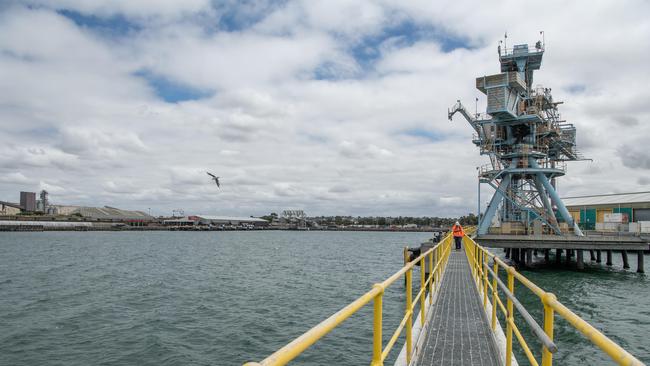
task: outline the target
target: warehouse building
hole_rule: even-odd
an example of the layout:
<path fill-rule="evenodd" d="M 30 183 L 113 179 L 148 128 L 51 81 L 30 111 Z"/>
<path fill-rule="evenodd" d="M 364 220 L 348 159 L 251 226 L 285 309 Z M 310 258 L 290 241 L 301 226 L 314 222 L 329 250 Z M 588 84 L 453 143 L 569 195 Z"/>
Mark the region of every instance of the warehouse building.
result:
<path fill-rule="evenodd" d="M 193 218 L 199 221 L 199 224 L 204 225 L 232 225 L 237 226 L 247 224 L 247 225 L 262 226 L 268 226 L 268 221 L 263 219 L 251 217 L 234 217 L 224 216 L 202 215 L 196 215 L 189 218 Z"/>
<path fill-rule="evenodd" d="M 10 202 L 0 201 L 0 215 L 5 216 L 11 216 L 19 214 L 21 211 L 21 207 L 19 204 Z"/>
<path fill-rule="evenodd" d="M 247 217 L 216 216 L 213 215 L 193 215 L 181 218 L 176 218 L 162 221 L 165 226 L 195 226 L 199 225 L 208 226 L 229 226 L 227 227 L 250 226 L 261 227 L 268 226 L 269 222 L 261 218 Z"/>
<path fill-rule="evenodd" d="M 638 192 L 634 193 L 626 193 L 570 197 L 563 198 L 563 201 L 573 217 L 579 224 L 581 228 L 588 230 L 615 231 L 627 231 L 638 232 L 640 229 L 641 222 L 650 222 L 650 192 Z"/>
<path fill-rule="evenodd" d="M 126 223 L 132 226 L 142 226 L 150 222 L 155 221 L 153 217 L 141 211 L 124 210 L 108 206 L 101 207 L 85 207 L 81 206 L 72 211 L 71 210 L 71 215 L 76 215 L 84 218 L 88 220 L 108 222 L 119 222 Z"/>

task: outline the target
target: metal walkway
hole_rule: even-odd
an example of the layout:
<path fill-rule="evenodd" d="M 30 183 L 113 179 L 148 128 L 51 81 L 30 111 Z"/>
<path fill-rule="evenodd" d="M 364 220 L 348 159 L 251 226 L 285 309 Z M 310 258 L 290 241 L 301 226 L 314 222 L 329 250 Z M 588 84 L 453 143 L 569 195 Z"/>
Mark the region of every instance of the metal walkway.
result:
<path fill-rule="evenodd" d="M 489 325 L 482 306 L 465 252 L 461 251 L 452 251 L 449 260 L 438 298 L 433 307 L 431 326 L 428 328 L 422 351 L 416 365 L 500 365 L 497 349 L 495 346 Z"/>

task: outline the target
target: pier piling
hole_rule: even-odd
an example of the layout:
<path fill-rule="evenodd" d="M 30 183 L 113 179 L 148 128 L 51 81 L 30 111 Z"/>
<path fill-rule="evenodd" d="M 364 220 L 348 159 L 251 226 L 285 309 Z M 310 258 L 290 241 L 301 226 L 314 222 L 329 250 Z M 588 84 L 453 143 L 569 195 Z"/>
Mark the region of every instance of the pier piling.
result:
<path fill-rule="evenodd" d="M 627 252 L 626 250 L 622 250 L 621 253 L 623 261 L 623 268 L 625 269 L 629 269 L 630 267 L 629 265 Z"/>
<path fill-rule="evenodd" d="M 589 250 L 590 254 L 590 259 L 592 262 L 596 260 L 596 259 L 595 255 L 594 250 Z"/>
<path fill-rule="evenodd" d="M 521 248 L 520 251 L 520 263 L 526 265 L 526 258 L 528 250 Z"/>
<path fill-rule="evenodd" d="M 532 264 L 532 260 L 533 250 L 531 249 L 527 249 L 525 252 L 525 265 L 527 266 L 531 266 Z"/>
<path fill-rule="evenodd" d="M 576 257 L 577 269 L 579 270 L 583 270 L 584 268 L 584 264 L 583 251 L 582 249 L 578 249 L 576 252 Z"/>
<path fill-rule="evenodd" d="M 644 273 L 644 251 L 640 250 L 638 251 L 637 252 L 637 273 Z"/>
<path fill-rule="evenodd" d="M 597 250 L 596 253 L 597 258 L 596 261 L 597 263 L 601 263 L 602 261 L 602 257 L 601 250 Z"/>
<path fill-rule="evenodd" d="M 511 251 L 511 258 L 515 263 L 519 263 L 520 259 L 519 252 L 520 250 L 517 248 L 512 248 Z"/>
<path fill-rule="evenodd" d="M 612 266 L 612 250 L 607 250 L 607 256 L 606 265 L 608 266 Z"/>
<path fill-rule="evenodd" d="M 544 252 L 544 259 L 546 264 L 549 264 L 550 261 L 549 256 L 550 251 L 549 249 L 545 249 Z"/>
<path fill-rule="evenodd" d="M 562 249 L 556 249 L 556 254 L 555 259 L 556 265 L 559 265 L 561 262 L 562 253 Z"/>

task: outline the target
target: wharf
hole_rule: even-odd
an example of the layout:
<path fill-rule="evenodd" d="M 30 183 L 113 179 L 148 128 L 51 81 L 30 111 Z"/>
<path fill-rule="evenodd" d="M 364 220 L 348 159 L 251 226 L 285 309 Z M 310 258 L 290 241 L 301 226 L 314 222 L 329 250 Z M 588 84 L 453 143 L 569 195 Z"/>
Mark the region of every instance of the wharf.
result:
<path fill-rule="evenodd" d="M 475 239 L 485 246 L 495 248 L 513 248 L 536 249 L 575 249 L 598 250 L 649 250 L 649 245 L 647 240 L 639 237 L 629 236 L 582 236 L 568 235 L 564 236 L 552 235 L 499 235 L 488 234 L 477 236 Z"/>
<path fill-rule="evenodd" d="M 421 366 L 444 365 L 497 365 L 501 364 L 486 315 L 480 302 L 480 297 L 475 285 L 467 258 L 464 251 L 451 251 L 446 273 L 442 281 L 440 293 L 432 309 L 431 325 L 427 330 L 421 352 L 415 365 Z"/>

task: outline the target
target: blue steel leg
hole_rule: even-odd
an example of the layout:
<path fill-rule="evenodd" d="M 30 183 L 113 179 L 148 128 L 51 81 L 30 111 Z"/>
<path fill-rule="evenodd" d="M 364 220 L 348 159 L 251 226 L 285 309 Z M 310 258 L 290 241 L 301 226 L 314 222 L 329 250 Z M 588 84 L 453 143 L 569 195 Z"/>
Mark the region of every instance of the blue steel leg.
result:
<path fill-rule="evenodd" d="M 546 192 L 543 186 L 542 179 L 543 181 L 544 176 L 541 172 L 536 174 L 535 184 L 543 204 L 549 216 L 549 222 L 553 229 L 557 234 L 561 234 L 558 223 L 553 212 L 551 203 L 550 203 Z"/>
<path fill-rule="evenodd" d="M 553 203 L 555 203 L 560 213 L 563 218 L 568 224 L 574 228 L 574 233 L 579 236 L 585 236 L 573 219 L 566 207 L 557 193 L 550 183 L 546 176 L 542 174 L 541 181 L 544 187 L 549 194 Z M 531 166 L 534 168 L 539 168 L 538 163 L 534 159 L 530 159 Z"/>
<path fill-rule="evenodd" d="M 506 172 L 499 186 L 492 198 L 485 212 L 483 219 L 480 223 L 477 233 L 478 235 L 482 235 L 487 234 L 489 227 L 499 205 L 503 201 L 503 197 L 502 191 L 506 191 L 510 184 L 512 176 Z M 508 168 L 516 168 L 518 163 L 518 158 L 513 158 Z"/>
<path fill-rule="evenodd" d="M 479 177 L 477 187 L 478 185 L 478 196 L 477 201 L 478 199 L 477 212 L 477 219 L 480 226 L 481 218 L 481 208 L 480 187 L 481 182 Z"/>
<path fill-rule="evenodd" d="M 521 205 L 511 198 L 506 195 L 503 196 L 505 202 L 507 201 L 514 205 L 523 211 L 524 210 L 528 211 L 531 210 L 527 207 Z M 536 218 L 541 220 L 550 227 L 554 227 L 553 226 L 544 216 L 539 216 Z M 500 188 L 492 183 L 489 183 L 490 186 L 496 190 L 501 190 Z M 561 232 L 559 232 L 559 227 L 557 234 L 561 234 Z"/>

